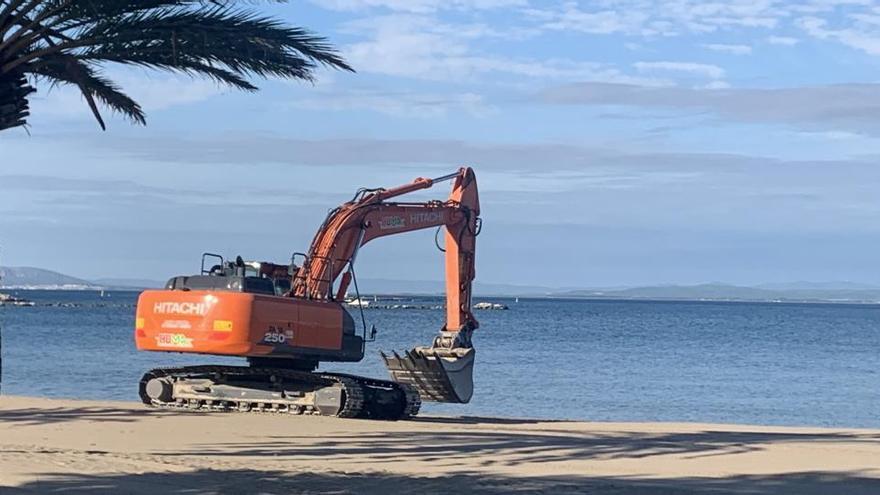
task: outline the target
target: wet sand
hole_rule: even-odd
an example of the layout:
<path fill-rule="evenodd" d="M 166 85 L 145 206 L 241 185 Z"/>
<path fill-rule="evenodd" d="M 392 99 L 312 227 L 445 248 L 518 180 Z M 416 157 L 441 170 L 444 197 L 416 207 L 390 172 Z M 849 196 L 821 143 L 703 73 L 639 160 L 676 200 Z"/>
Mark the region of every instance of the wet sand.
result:
<path fill-rule="evenodd" d="M 4 396 L 0 400 L 0 493 L 9 494 L 73 491 L 83 493 L 185 494 L 204 493 L 462 494 L 589 493 L 595 494 L 762 493 L 787 494 L 880 494 L 880 430 L 768 427 L 712 424 L 552 422 L 520 419 L 424 417 L 414 421 L 390 422 L 254 414 L 169 412 L 147 409 L 136 403 L 56 400 Z"/>

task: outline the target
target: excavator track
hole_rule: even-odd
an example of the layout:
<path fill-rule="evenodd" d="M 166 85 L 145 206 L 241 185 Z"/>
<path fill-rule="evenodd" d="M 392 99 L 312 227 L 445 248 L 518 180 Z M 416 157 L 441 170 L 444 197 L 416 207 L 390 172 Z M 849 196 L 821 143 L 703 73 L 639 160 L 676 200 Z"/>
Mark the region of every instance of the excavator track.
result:
<path fill-rule="evenodd" d="M 407 384 L 390 381 L 337 373 L 328 373 L 323 375 L 336 378 L 350 380 L 358 383 L 364 388 L 367 399 L 360 417 L 366 418 L 391 420 L 412 418 L 417 415 L 421 407 L 421 397 L 415 388 Z"/>
<path fill-rule="evenodd" d="M 310 372 L 279 368 L 262 368 L 242 366 L 223 366 L 208 365 L 173 368 L 160 368 L 151 370 L 144 374 L 139 383 L 139 395 L 145 404 L 152 407 L 202 411 L 226 411 L 256 413 L 310 414 L 351 418 L 394 420 L 411 418 L 418 413 L 421 402 L 417 392 L 411 387 L 393 382 L 343 374 Z"/>

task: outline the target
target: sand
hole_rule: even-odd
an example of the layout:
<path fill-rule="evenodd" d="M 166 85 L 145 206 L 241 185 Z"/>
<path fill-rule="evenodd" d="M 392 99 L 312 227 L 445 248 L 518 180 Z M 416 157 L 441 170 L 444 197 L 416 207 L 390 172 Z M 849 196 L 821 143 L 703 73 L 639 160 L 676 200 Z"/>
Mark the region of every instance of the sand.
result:
<path fill-rule="evenodd" d="M 743 493 L 806 494 L 880 494 L 880 430 L 794 428 L 707 424 L 554 422 L 519 419 L 423 417 L 415 421 L 387 422 L 263 414 L 171 412 L 147 409 L 136 403 L 57 400 L 5 396 L 0 399 L 0 494 L 68 492 L 158 494 L 226 493 L 441 494 L 572 493 L 612 494 Z"/>

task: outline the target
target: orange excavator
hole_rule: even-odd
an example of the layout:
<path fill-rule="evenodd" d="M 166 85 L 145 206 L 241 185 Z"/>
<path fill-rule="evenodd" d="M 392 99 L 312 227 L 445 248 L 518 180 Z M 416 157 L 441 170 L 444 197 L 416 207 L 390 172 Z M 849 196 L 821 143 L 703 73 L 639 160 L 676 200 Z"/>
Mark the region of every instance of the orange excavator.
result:
<path fill-rule="evenodd" d="M 307 254 L 294 253 L 289 264 L 245 261 L 240 257 L 228 262 L 219 255 L 204 253 L 200 275 L 172 277 L 163 290 L 146 290 L 138 298 L 135 337 L 138 350 L 205 354 L 247 357 L 247 366 L 210 365 L 152 369 L 140 380 L 139 395 L 145 404 L 156 407 L 214 410 L 260 411 L 383 419 L 401 419 L 417 415 L 422 400 L 467 404 L 473 393 L 474 348 L 470 337 L 479 324 L 471 312 L 471 287 L 475 274 L 475 242 L 481 226 L 477 185 L 473 169 L 463 167 L 457 172 L 433 179 L 417 178 L 412 183 L 389 189 L 360 189 L 351 200 L 331 211 L 316 234 Z M 416 347 L 401 354 L 381 354 L 392 380 L 316 371 L 321 362 L 353 362 L 363 360 L 365 343 L 375 339 L 375 327 L 368 331 L 361 307 L 361 332 L 343 302 L 352 284 L 359 297 L 355 268 L 359 248 L 375 238 L 433 227 L 445 227 L 446 322 L 430 346 Z M 452 179 L 452 191 L 447 201 L 403 202 L 389 200 Z"/>

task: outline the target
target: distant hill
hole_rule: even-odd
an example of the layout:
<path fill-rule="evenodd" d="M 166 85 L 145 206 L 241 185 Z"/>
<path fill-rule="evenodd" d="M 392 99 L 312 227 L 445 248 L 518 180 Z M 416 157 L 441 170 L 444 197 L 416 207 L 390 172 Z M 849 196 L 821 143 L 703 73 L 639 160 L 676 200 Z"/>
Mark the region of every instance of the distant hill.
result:
<path fill-rule="evenodd" d="M 160 288 L 165 287 L 165 281 L 152 280 L 148 279 L 111 278 L 102 278 L 91 281 L 94 284 L 109 288 L 128 288 L 137 289 Z"/>
<path fill-rule="evenodd" d="M 626 288 L 563 289 L 543 286 L 483 283 L 476 281 L 474 291 L 476 297 L 497 296 L 518 296 L 617 299 L 632 300 L 700 300 L 725 301 L 839 302 L 844 303 L 880 303 L 880 287 L 867 284 L 848 282 L 800 282 L 765 284 L 751 287 L 717 283 L 690 285 L 664 285 Z M 164 281 L 146 279 L 110 278 L 87 280 L 44 269 L 29 267 L 0 267 L 0 288 L 51 289 L 133 289 L 156 288 L 164 286 Z M 421 281 L 366 278 L 358 280 L 361 294 L 435 295 L 444 293 L 445 287 L 443 281 Z M 350 292 L 355 291 L 352 284 Z"/>
<path fill-rule="evenodd" d="M 358 285 L 361 293 L 429 295 L 445 293 L 445 284 L 441 281 L 422 281 L 383 279 L 358 279 Z M 561 289 L 541 286 L 483 283 L 476 281 L 474 285 L 474 294 L 482 296 L 502 296 L 509 295 L 528 296 L 545 296 Z M 350 291 L 354 290 L 353 284 Z"/>
<path fill-rule="evenodd" d="M 104 278 L 92 280 L 81 279 L 50 270 L 30 267 L 0 267 L 0 287 L 13 288 L 31 288 L 35 289 L 46 288 L 97 289 L 103 288 L 118 289 L 132 289 L 159 288 L 165 286 L 165 281 L 146 279 L 116 278 Z M 441 294 L 446 290 L 442 281 L 416 281 L 381 279 L 359 279 L 359 287 L 363 293 L 428 295 Z M 532 295 L 539 296 L 546 295 L 557 289 L 547 287 L 501 284 L 484 284 L 477 282 L 474 291 L 479 295 L 487 296 L 500 295 Z"/>
<path fill-rule="evenodd" d="M 108 288 L 113 289 L 128 289 L 160 288 L 164 286 L 165 281 L 146 279 L 116 278 L 104 278 L 92 280 L 81 279 L 50 270 L 30 267 L 0 267 L 0 287 L 13 288 L 51 288 L 92 289 Z M 446 290 L 442 281 L 415 281 L 384 279 L 359 279 L 359 287 L 363 293 L 428 295 L 441 294 Z M 477 282 L 474 291 L 479 295 L 486 296 L 509 295 L 528 295 L 543 296 L 557 290 L 549 287 L 501 284 L 484 284 Z"/>
<path fill-rule="evenodd" d="M 152 288 L 164 286 L 164 282 L 150 280 L 134 279 L 110 278 L 94 280 L 87 280 L 44 269 L 32 267 L 0 267 L 0 287 L 9 288 L 56 289 L 95 289 L 108 288 L 112 289 L 131 288 Z"/>
<path fill-rule="evenodd" d="M 871 290 L 880 289 L 880 286 L 869 284 L 844 281 L 821 282 L 803 281 L 783 283 L 774 283 L 762 284 L 755 286 L 758 288 L 774 290 Z"/>
<path fill-rule="evenodd" d="M 86 288 L 96 286 L 92 282 L 52 271 L 33 267 L 0 267 L 0 287 L 32 287 L 37 286 L 58 288 L 56 287 Z"/>
<path fill-rule="evenodd" d="M 606 297 L 652 299 L 656 298 L 663 299 L 703 299 L 707 298 L 736 299 L 772 299 L 777 295 L 774 291 L 750 287 L 745 287 L 721 284 L 698 284 L 700 285 L 684 286 L 670 285 L 639 287 L 616 290 L 577 290 L 556 294 L 583 297 Z"/>
<path fill-rule="evenodd" d="M 553 293 L 554 296 L 567 297 L 662 300 L 707 300 L 730 301 L 778 301 L 801 302 L 841 302 L 874 303 L 880 302 L 880 288 L 855 288 L 845 289 L 819 288 L 822 284 L 809 285 L 805 288 L 797 288 L 795 284 L 788 285 L 789 289 L 775 289 L 718 284 L 701 284 L 685 286 L 671 285 L 640 287 L 615 290 L 603 290 L 585 289 Z"/>

